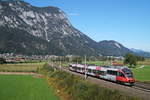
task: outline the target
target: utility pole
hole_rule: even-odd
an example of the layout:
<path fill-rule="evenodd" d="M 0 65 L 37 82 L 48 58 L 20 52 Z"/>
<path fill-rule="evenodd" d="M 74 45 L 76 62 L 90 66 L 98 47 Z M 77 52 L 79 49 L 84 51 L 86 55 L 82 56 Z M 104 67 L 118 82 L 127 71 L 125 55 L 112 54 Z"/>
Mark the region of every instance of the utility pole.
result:
<path fill-rule="evenodd" d="M 85 80 L 87 77 L 87 69 L 86 66 L 87 68 L 86 63 L 86 54 L 85 56 Z"/>
<path fill-rule="evenodd" d="M 59 62 L 60 65 L 59 66 L 61 71 L 61 58 Z"/>
<path fill-rule="evenodd" d="M 54 67 L 54 63 L 52 58 L 51 63 L 52 61 L 52 67 Z"/>

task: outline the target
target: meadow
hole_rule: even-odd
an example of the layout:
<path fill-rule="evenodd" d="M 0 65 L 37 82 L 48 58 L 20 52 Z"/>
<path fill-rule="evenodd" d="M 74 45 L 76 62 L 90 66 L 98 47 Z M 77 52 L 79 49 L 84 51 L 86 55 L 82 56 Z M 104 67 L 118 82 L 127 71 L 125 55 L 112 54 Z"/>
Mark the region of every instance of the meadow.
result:
<path fill-rule="evenodd" d="M 87 61 L 86 64 L 95 65 L 100 66 L 107 65 L 111 65 L 111 62 L 109 61 Z M 65 62 L 61 63 L 61 66 L 66 67 L 68 67 L 70 63 L 71 63 L 75 63 L 76 62 L 72 62 L 68 63 L 70 62 Z M 85 64 L 85 62 L 82 62 L 82 64 Z M 59 63 L 58 62 L 58 64 L 59 64 Z"/>
<path fill-rule="evenodd" d="M 89 61 L 85 63 L 89 64 L 93 64 L 98 66 L 111 65 L 111 61 Z"/>
<path fill-rule="evenodd" d="M 146 59 L 145 61 L 140 61 L 136 64 L 141 65 L 149 65 L 150 67 L 150 59 Z"/>
<path fill-rule="evenodd" d="M 0 72 L 36 72 L 37 68 L 41 68 L 45 63 L 46 62 L 41 62 L 37 63 L 24 63 L 10 64 L 0 64 Z"/>
<path fill-rule="evenodd" d="M 150 81 L 150 66 L 146 65 L 148 66 L 144 66 L 143 68 L 136 68 L 132 69 L 134 76 L 134 78 L 138 81 Z"/>
<path fill-rule="evenodd" d="M 50 88 L 49 87 L 46 80 L 42 78 L 34 78 L 33 76 L 17 75 L 0 75 L 0 100 L 59 100 L 58 97 L 57 98 L 54 94 L 54 91 Z"/>

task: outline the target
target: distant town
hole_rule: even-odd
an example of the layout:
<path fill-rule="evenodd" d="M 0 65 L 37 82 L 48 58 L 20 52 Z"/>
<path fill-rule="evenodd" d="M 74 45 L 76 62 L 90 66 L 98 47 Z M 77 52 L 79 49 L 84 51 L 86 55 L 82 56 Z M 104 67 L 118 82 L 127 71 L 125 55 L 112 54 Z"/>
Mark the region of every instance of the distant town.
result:
<path fill-rule="evenodd" d="M 60 56 L 52 55 L 29 55 L 31 56 L 27 55 L 20 54 L 8 53 L 3 53 L 5 54 L 0 54 L 0 58 L 6 59 L 4 60 L 8 63 L 15 62 L 23 62 L 38 61 L 44 61 L 53 60 L 57 61 L 55 60 L 59 61 L 57 60 L 61 61 L 59 60 L 64 61 L 72 61 L 73 58 L 77 58 L 78 60 L 80 59 L 84 59 L 84 57 L 77 56 L 73 55 Z M 111 56 L 107 56 L 103 57 L 105 56 L 96 57 L 90 56 L 92 57 L 87 57 L 87 60 L 92 60 L 90 61 L 99 60 L 97 59 L 102 60 L 122 60 L 125 58 L 123 57 L 117 57 Z"/>
<path fill-rule="evenodd" d="M 20 54 L 6 53 L 2 54 L 0 54 L 0 58 L 2 58 L 6 60 L 6 62 L 19 62 L 32 61 L 44 61 L 48 60 L 52 58 L 56 58 L 59 56 L 51 55 L 43 55 L 45 56 L 41 55 L 33 55 L 29 56 Z"/>

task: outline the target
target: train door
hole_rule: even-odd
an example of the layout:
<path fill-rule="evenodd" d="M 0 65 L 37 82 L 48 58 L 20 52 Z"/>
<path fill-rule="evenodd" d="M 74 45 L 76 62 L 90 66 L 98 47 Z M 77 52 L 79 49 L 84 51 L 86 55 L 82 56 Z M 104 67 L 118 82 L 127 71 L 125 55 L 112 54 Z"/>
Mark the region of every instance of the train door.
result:
<path fill-rule="evenodd" d="M 107 70 L 107 79 L 112 81 L 116 81 L 116 79 L 117 71 L 109 70 Z"/>
<path fill-rule="evenodd" d="M 107 73 L 106 71 L 101 71 L 100 74 L 100 78 L 107 79 L 107 75 L 106 77 Z"/>
<path fill-rule="evenodd" d="M 116 78 L 117 81 L 120 82 L 127 82 L 127 80 L 125 76 L 122 72 L 118 72 L 118 74 Z"/>

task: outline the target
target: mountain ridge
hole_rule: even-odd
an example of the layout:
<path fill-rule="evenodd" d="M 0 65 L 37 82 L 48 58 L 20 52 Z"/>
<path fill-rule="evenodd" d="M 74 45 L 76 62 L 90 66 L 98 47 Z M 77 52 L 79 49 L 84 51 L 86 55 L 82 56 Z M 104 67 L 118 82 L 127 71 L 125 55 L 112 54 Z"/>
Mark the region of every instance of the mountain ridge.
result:
<path fill-rule="evenodd" d="M 108 40 L 97 42 L 93 40 L 89 37 L 74 27 L 73 26 L 69 21 L 66 14 L 60 9 L 56 7 L 49 6 L 45 7 L 37 7 L 30 5 L 30 4 L 23 1 L 17 0 L 0 0 L 0 37 L 0 53 L 20 53 L 30 55 L 47 55 L 45 54 L 54 55 L 77 55 L 84 56 L 82 55 L 93 56 L 123 56 L 127 53 L 134 53 L 133 51 L 125 47 L 121 44 L 113 40 L 108 41 Z"/>
<path fill-rule="evenodd" d="M 150 52 L 139 49 L 130 48 L 132 49 L 129 49 L 135 53 L 135 54 L 139 56 L 148 57 L 149 59 L 150 55 Z"/>
<path fill-rule="evenodd" d="M 98 43 L 99 45 L 100 48 L 101 46 L 100 50 L 102 54 L 102 55 L 109 56 L 123 56 L 128 53 L 133 53 L 131 50 L 125 47 L 121 44 L 113 40 L 102 40 L 104 41 L 101 41 Z"/>

